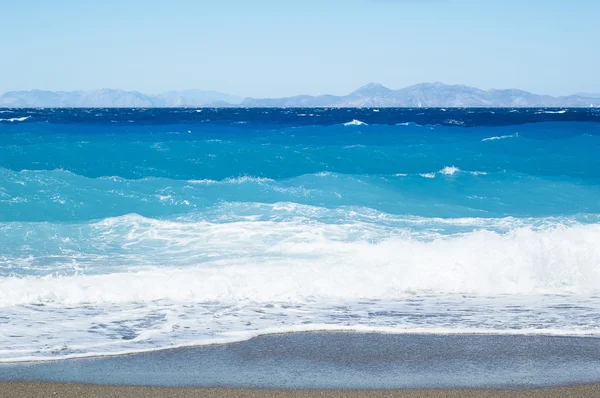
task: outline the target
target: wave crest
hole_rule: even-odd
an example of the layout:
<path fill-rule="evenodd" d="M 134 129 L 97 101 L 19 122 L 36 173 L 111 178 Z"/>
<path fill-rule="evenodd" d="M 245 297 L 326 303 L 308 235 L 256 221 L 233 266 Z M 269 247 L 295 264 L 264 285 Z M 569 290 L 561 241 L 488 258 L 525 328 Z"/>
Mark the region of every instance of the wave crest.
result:
<path fill-rule="evenodd" d="M 512 135 L 494 136 L 482 139 L 482 142 L 499 140 L 511 138 L 516 138 L 519 136 L 518 133 L 516 133 Z"/>
<path fill-rule="evenodd" d="M 244 176 L 239 177 L 232 177 L 221 180 L 213 180 L 209 179 L 197 180 L 189 180 L 186 182 L 193 184 L 213 185 L 218 184 L 234 184 L 255 183 L 259 184 L 264 183 L 271 182 L 275 181 L 273 179 L 260 177 Z"/>
<path fill-rule="evenodd" d="M 356 119 L 353 120 L 349 122 L 345 123 L 344 122 L 344 126 L 365 126 L 368 124 L 366 123 Z"/>
<path fill-rule="evenodd" d="M 30 118 L 30 116 L 26 116 L 24 117 L 20 117 L 1 119 L 0 117 L 0 122 L 21 122 L 26 120 Z"/>
<path fill-rule="evenodd" d="M 151 252 L 139 258 L 149 261 L 158 259 L 162 264 L 140 264 L 129 272 L 104 275 L 92 275 L 0 278 L 0 306 L 45 303 L 75 305 L 165 300 L 232 303 L 249 300 L 256 302 L 299 302 L 314 300 L 396 299 L 415 292 L 491 294 L 597 293 L 600 282 L 600 224 L 553 227 L 539 230 L 524 227 L 501 233 L 483 230 L 425 240 L 400 235 L 384 238 L 389 231 L 379 231 L 351 224 L 329 225 L 305 223 L 239 222 L 224 224 L 198 223 L 178 223 L 138 218 L 116 238 L 128 252 L 138 253 Z M 121 231 L 120 226 L 113 221 L 103 225 L 114 233 Z M 155 245 L 165 239 L 164 249 Z"/>

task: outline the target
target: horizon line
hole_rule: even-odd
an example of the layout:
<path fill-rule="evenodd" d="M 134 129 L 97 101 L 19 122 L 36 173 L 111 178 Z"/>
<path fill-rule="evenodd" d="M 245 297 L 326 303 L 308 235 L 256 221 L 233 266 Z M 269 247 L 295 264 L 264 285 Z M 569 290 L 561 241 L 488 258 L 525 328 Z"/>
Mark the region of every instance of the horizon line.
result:
<path fill-rule="evenodd" d="M 398 91 L 419 86 L 427 86 L 462 87 L 479 90 L 484 92 L 499 91 L 521 91 L 525 93 L 556 98 L 569 97 L 575 96 L 586 98 L 592 98 L 600 95 L 596 93 L 579 92 L 561 95 L 543 94 L 515 87 L 505 88 L 497 88 L 483 89 L 476 86 L 472 86 L 465 84 L 449 84 L 438 81 L 427 81 L 413 84 L 399 88 L 391 88 L 383 84 L 371 81 L 345 94 L 332 94 L 328 93 L 318 94 L 305 94 L 301 93 L 284 96 L 270 96 L 266 97 L 256 96 L 246 96 L 230 93 L 216 89 L 192 88 L 194 87 L 179 89 L 169 89 L 158 92 L 148 92 L 137 89 L 130 89 L 106 87 L 86 89 L 75 89 L 71 90 L 59 89 L 55 90 L 34 88 L 17 90 L 9 90 L 0 94 L 2 96 L 12 93 L 35 92 L 64 93 L 80 93 L 104 91 L 120 91 L 128 93 L 137 93 L 148 96 L 159 96 L 171 93 L 179 93 L 187 91 L 195 91 L 225 95 L 242 99 L 275 99 L 288 98 L 300 96 L 308 96 L 312 97 L 329 96 L 343 97 L 370 86 L 376 86 L 391 91 Z"/>

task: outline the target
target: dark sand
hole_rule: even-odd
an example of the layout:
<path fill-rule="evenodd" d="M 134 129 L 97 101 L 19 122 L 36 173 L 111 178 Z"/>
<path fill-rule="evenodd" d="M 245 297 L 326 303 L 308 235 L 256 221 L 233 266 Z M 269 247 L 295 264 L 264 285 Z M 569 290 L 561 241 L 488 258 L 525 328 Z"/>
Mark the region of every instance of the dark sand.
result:
<path fill-rule="evenodd" d="M 107 397 L 122 398 L 144 398 L 148 397 L 165 398 L 211 397 L 220 398 L 254 397 L 259 398 L 310 398 L 314 397 L 325 398 L 357 398 L 361 397 L 372 398 L 389 398 L 393 397 L 404 398 L 559 398 L 600 397 L 600 385 L 591 385 L 531 390 L 510 391 L 500 390 L 470 389 L 423 389 L 401 390 L 282 390 L 180 387 L 182 388 L 106 386 L 100 386 L 76 384 L 51 384 L 30 382 L 32 383 L 0 383 L 0 397 L 21 398 L 53 397 L 70 398 L 88 397 L 93 398 Z"/>
<path fill-rule="evenodd" d="M 245 342 L 223 345 L 165 350 L 142 354 L 33 363 L 0 364 L 0 397 L 136 397 L 426 397 L 490 397 L 600 397 L 600 338 L 588 338 L 528 336 L 457 335 L 402 335 L 339 333 L 299 333 L 259 337 Z"/>

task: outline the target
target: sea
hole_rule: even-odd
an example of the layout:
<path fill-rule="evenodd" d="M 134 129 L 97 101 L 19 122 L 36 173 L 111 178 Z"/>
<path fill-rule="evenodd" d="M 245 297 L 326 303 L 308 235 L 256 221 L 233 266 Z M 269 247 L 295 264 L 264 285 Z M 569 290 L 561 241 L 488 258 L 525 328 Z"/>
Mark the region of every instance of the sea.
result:
<path fill-rule="evenodd" d="M 600 338 L 600 109 L 426 109 L 336 109 L 177 108 L 171 109 L 0 109 L 0 362 L 39 361 L 153 351 L 177 347 L 231 343 L 269 334 L 312 331 L 346 331 L 393 334 L 457 335 L 462 334 L 581 336 Z"/>

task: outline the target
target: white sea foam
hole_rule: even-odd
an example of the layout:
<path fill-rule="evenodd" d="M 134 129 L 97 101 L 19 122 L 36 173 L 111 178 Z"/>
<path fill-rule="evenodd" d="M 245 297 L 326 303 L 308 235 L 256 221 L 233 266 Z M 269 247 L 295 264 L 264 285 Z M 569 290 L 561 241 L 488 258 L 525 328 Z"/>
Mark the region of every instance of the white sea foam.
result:
<path fill-rule="evenodd" d="M 458 173 L 466 173 L 474 175 L 487 175 L 487 172 L 477 171 L 464 171 L 454 166 L 446 166 L 438 172 L 444 175 L 454 175 Z"/>
<path fill-rule="evenodd" d="M 344 123 L 344 126 L 357 126 L 366 125 L 368 124 L 359 120 L 358 120 L 355 119 L 350 122 Z"/>
<path fill-rule="evenodd" d="M 256 183 L 260 184 L 262 183 L 273 182 L 273 180 L 268 178 L 257 177 L 247 176 L 236 177 L 228 178 L 221 180 L 201 179 L 203 180 L 188 180 L 188 183 L 195 184 L 211 185 L 220 184 L 233 184 Z"/>
<path fill-rule="evenodd" d="M 18 117 L 14 118 L 0 119 L 0 122 L 4 121 L 5 122 L 21 122 L 26 120 L 30 118 L 30 116 L 26 116 L 24 117 Z"/>
<path fill-rule="evenodd" d="M 46 303 L 77 305 L 100 303 L 151 302 L 157 300 L 191 300 L 230 303 L 242 301 L 304 301 L 314 299 L 391 299 L 403 297 L 410 292 L 493 294 L 586 293 L 597 291 L 600 281 L 600 224 L 563 226 L 534 230 L 527 226 L 501 233 L 483 230 L 425 240 L 418 240 L 406 232 L 357 224 L 327 225 L 300 221 L 276 222 L 189 223 L 120 217 L 99 223 L 98 239 L 105 239 L 105 245 L 120 244 L 128 255 L 127 272 L 99 275 L 0 278 L 0 306 Z"/>
<path fill-rule="evenodd" d="M 351 330 L 399 333 L 522 333 L 572 335 L 600 335 L 600 304 L 596 297 L 600 289 L 600 223 L 584 225 L 561 219 L 541 221 L 522 219 L 448 219 L 406 218 L 403 222 L 439 227 L 445 223 L 485 228 L 505 224 L 505 232 L 477 229 L 457 234 L 420 236 L 411 229 L 391 228 L 385 214 L 373 211 L 353 215 L 354 210 L 331 210 L 290 203 L 253 205 L 283 212 L 283 221 L 229 221 L 218 223 L 199 221 L 156 220 L 134 215 L 108 218 L 85 229 L 74 224 L 70 241 L 62 241 L 61 248 L 87 243 L 91 251 L 77 255 L 73 260 L 89 257 L 89 266 L 70 276 L 57 276 L 52 272 L 45 276 L 0 277 L 0 311 L 5 318 L 0 336 L 0 361 L 58 358 L 143 351 L 186 345 L 219 343 L 243 340 L 259 334 L 306 330 Z M 343 212 L 348 219 L 332 225 L 314 221 L 315 212 Z M 93 274 L 94 266 L 108 262 L 100 270 L 111 273 Z M 39 224 L 40 231 L 51 226 Z"/>
<path fill-rule="evenodd" d="M 460 169 L 454 166 L 445 166 L 441 171 L 440 169 L 440 173 L 446 175 L 453 175 L 456 173 L 461 171 Z"/>
<path fill-rule="evenodd" d="M 566 109 L 562 109 L 564 110 L 554 111 L 546 110 L 537 112 L 534 114 L 562 114 L 567 113 L 567 111 Z"/>
<path fill-rule="evenodd" d="M 489 141 L 499 140 L 518 137 L 518 133 L 514 133 L 516 134 L 511 135 L 495 136 L 482 139 L 482 142 Z"/>
<path fill-rule="evenodd" d="M 314 176 L 321 177 L 336 177 L 339 176 L 335 173 L 330 172 L 326 171 L 322 171 L 322 172 L 315 173 Z"/>
<path fill-rule="evenodd" d="M 418 175 L 424 178 L 432 179 L 436 177 L 436 173 L 421 173 Z"/>

